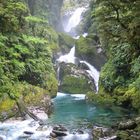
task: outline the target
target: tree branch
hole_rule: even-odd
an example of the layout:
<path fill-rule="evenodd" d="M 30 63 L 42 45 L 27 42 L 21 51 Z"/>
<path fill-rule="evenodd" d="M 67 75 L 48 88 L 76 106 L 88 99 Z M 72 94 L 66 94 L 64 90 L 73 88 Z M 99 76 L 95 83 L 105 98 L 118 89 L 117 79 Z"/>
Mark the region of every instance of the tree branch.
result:
<path fill-rule="evenodd" d="M 126 25 L 122 23 L 120 19 L 119 8 L 115 7 L 115 5 L 113 5 L 110 1 L 110 4 L 116 13 L 116 21 L 117 19 L 118 23 L 120 23 L 120 24 L 124 29 L 128 29 L 127 26 L 124 26 Z"/>

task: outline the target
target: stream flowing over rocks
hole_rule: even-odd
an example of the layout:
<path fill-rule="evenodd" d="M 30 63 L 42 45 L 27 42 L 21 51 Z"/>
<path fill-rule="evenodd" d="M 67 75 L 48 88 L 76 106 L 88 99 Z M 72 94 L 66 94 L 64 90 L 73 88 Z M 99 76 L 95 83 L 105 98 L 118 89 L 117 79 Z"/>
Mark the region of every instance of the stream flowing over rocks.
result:
<path fill-rule="evenodd" d="M 78 93 L 78 94 L 82 93 L 84 94 L 89 91 L 86 91 L 82 89 L 85 89 L 87 87 L 89 90 L 94 91 L 98 91 L 98 87 L 99 73 L 97 69 L 89 63 L 83 60 L 81 60 L 77 57 L 75 56 L 76 46 L 73 46 L 70 51 L 70 52 L 64 55 L 60 56 L 57 60 L 57 75 L 59 82 L 59 91 L 63 92 L 74 93 Z M 82 18 L 82 13 L 85 12 L 86 9 L 84 7 L 80 7 L 75 10 L 69 19 L 68 23 L 67 24 L 65 28 L 64 26 L 64 30 L 77 40 L 78 40 L 80 36 L 75 36 L 76 31 L 75 27 L 79 24 Z M 77 88 L 72 89 L 71 87 L 75 87 L 72 85 L 73 81 L 79 81 L 79 84 L 75 86 L 82 90 L 76 89 Z M 84 38 L 89 35 L 86 33 L 85 33 L 82 35 Z M 83 65 L 84 67 L 82 68 L 81 66 Z M 71 64 L 71 65 L 68 64 L 72 63 Z M 83 68 L 86 67 L 86 69 Z M 69 68 L 66 67 L 68 66 Z M 71 82 L 66 82 L 69 81 Z M 81 84 L 80 82 L 81 80 Z"/>
<path fill-rule="evenodd" d="M 71 35 L 73 39 L 76 43 L 69 49 L 69 52 L 64 54 L 60 52 L 60 56 L 58 55 L 56 60 L 57 78 L 59 82 L 59 91 L 56 97 L 48 101 L 44 99 L 41 103 L 43 106 L 46 105 L 50 106 L 50 108 L 42 108 L 42 106 L 34 106 L 28 107 L 28 110 L 38 118 L 37 121 L 33 120 L 30 115 L 25 115 L 25 120 L 22 118 L 11 119 L 4 122 L 0 122 L 0 140 L 122 140 L 125 136 L 125 140 L 131 138 L 130 140 L 140 140 L 140 118 L 136 118 L 133 120 L 129 119 L 133 114 L 129 110 L 118 107 L 110 106 L 100 106 L 87 102 L 86 97 L 86 93 L 92 91 L 96 94 L 98 91 L 98 84 L 100 72 L 101 65 L 105 62 L 105 60 L 98 66 L 94 66 L 93 63 L 99 60 L 94 60 L 92 64 L 88 61 L 88 58 L 78 52 L 79 40 L 83 40 L 85 46 L 89 43 L 91 48 L 89 48 L 88 52 L 94 48 L 94 52 L 90 52 L 94 54 L 95 59 L 101 58 L 99 59 L 105 58 L 99 56 L 102 55 L 102 49 L 98 45 L 98 40 L 95 36 L 91 36 L 95 39 L 89 39 L 88 33 L 85 33 L 78 35 L 76 31 L 76 28 L 82 19 L 82 15 L 86 10 L 87 7 L 83 6 L 84 1 L 81 2 L 81 7 L 77 7 L 72 13 L 68 20 L 67 24 L 64 29 L 67 34 Z M 123 118 L 125 121 L 119 123 Z M 79 0 L 76 1 L 80 2 Z"/>

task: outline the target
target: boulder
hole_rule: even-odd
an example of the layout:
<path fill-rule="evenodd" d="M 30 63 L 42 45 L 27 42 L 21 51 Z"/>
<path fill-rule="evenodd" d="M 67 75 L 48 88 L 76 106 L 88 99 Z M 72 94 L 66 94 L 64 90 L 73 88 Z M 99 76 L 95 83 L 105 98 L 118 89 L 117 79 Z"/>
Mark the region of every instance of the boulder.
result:
<path fill-rule="evenodd" d="M 135 118 L 135 121 L 137 125 L 140 124 L 140 117 L 136 117 L 138 118 Z"/>
<path fill-rule="evenodd" d="M 51 132 L 50 135 L 52 138 L 56 138 L 57 136 L 55 133 Z"/>
<path fill-rule="evenodd" d="M 68 131 L 64 126 L 60 125 L 59 126 L 59 130 L 62 131 Z"/>
<path fill-rule="evenodd" d="M 56 134 L 57 137 L 66 136 L 67 136 L 67 133 L 62 131 L 54 130 L 53 129 L 52 133 Z"/>
<path fill-rule="evenodd" d="M 60 78 L 61 76 L 60 81 L 59 91 L 62 92 L 74 94 L 85 94 L 89 91 L 94 91 L 96 89 L 95 86 L 94 81 L 90 76 L 85 69 L 81 69 L 80 65 L 78 66 L 77 64 L 77 66 L 73 64 L 68 64 L 62 63 L 58 66 L 60 66 L 59 76 Z"/>
<path fill-rule="evenodd" d="M 108 137 L 100 138 L 100 140 L 118 140 L 117 137 L 118 136 L 110 136 L 112 137 Z"/>
<path fill-rule="evenodd" d="M 95 126 L 93 129 L 92 133 L 95 140 L 97 139 L 98 140 L 100 138 L 111 137 L 113 132 L 113 130 L 108 128 L 106 128 Z"/>
<path fill-rule="evenodd" d="M 67 131 L 67 130 L 64 126 L 60 125 L 53 127 L 53 130 L 63 131 Z"/>
<path fill-rule="evenodd" d="M 83 130 L 78 129 L 76 132 L 79 134 L 84 134 Z"/>
<path fill-rule="evenodd" d="M 137 127 L 137 126 L 136 122 L 132 120 L 128 120 L 127 122 L 120 122 L 118 126 L 119 131 L 120 130 L 133 129 Z"/>
<path fill-rule="evenodd" d="M 29 135 L 33 135 L 34 133 L 30 131 L 25 131 L 22 133 Z"/>

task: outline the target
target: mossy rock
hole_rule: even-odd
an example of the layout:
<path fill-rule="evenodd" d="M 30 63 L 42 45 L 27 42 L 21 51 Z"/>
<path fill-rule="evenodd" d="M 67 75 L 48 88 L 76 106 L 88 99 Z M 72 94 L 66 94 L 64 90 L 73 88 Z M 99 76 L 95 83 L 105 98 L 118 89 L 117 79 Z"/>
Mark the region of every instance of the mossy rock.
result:
<path fill-rule="evenodd" d="M 59 91 L 63 92 L 79 94 L 85 94 L 89 91 L 93 91 L 95 89 L 95 85 L 89 77 L 85 70 L 78 69 L 80 68 L 74 64 L 68 64 L 62 63 L 59 65 L 60 67 L 59 75 L 60 79 L 59 77 L 60 82 Z"/>
<path fill-rule="evenodd" d="M 117 138 L 121 140 L 131 140 L 129 137 L 129 133 L 126 131 L 118 131 L 117 134 Z"/>
<path fill-rule="evenodd" d="M 93 65 L 94 65 L 99 71 L 104 64 L 105 64 L 106 60 L 106 55 L 105 57 L 104 53 L 98 53 L 98 37 L 95 35 L 96 36 L 92 35 L 88 35 L 86 38 L 82 36 L 77 40 L 76 41 L 76 56 L 81 59 L 88 61 L 89 63 Z"/>
<path fill-rule="evenodd" d="M 107 94 L 97 94 L 93 92 L 88 92 L 86 96 L 88 101 L 91 102 L 96 103 L 94 104 L 109 106 L 109 105 L 113 105 L 115 101 L 116 100 L 109 95 Z"/>
<path fill-rule="evenodd" d="M 63 53 L 68 53 L 71 48 L 75 45 L 75 39 L 74 39 L 69 35 L 65 33 L 59 33 L 59 43 L 60 51 Z"/>
<path fill-rule="evenodd" d="M 9 96 L 5 97 L 4 99 L 1 99 L 0 104 L 0 121 L 3 120 L 4 120 L 15 115 L 16 115 L 17 111 L 16 110 L 16 102 L 13 100 L 9 98 L 7 97 Z"/>
<path fill-rule="evenodd" d="M 61 85 L 59 90 L 66 93 L 77 94 L 86 94 L 89 90 L 90 92 L 91 88 L 89 84 L 88 85 L 88 80 L 83 76 L 78 77 L 74 75 L 68 75 L 63 78 L 63 82 L 62 85 Z"/>
<path fill-rule="evenodd" d="M 7 119 L 16 115 L 20 113 L 18 113 L 19 111 L 16 102 L 22 100 L 24 104 L 26 107 L 37 106 L 43 108 L 45 109 L 43 110 L 48 110 L 49 106 L 51 101 L 49 93 L 51 91 L 48 91 L 42 88 L 36 86 L 30 85 L 26 83 L 22 83 L 24 84 L 17 84 L 16 87 L 16 92 L 19 91 L 17 92 L 19 93 L 15 93 L 13 98 L 7 94 L 7 96 L 4 96 L 0 101 L 0 120 L 2 120 Z"/>
<path fill-rule="evenodd" d="M 99 86 L 99 93 L 103 94 L 107 94 L 111 96 L 112 98 L 116 99 L 115 104 L 119 105 L 120 106 L 132 108 L 138 111 L 139 113 L 140 109 L 140 87 L 139 89 L 140 82 L 140 78 L 139 74 L 136 78 L 132 78 L 130 79 L 127 77 L 126 79 L 125 76 L 120 74 L 121 73 L 117 73 L 116 69 L 112 61 L 113 60 L 109 60 L 104 66 L 101 71 L 100 75 Z"/>
<path fill-rule="evenodd" d="M 76 42 L 76 47 L 77 55 L 95 55 L 96 51 L 96 49 L 94 45 L 93 47 L 93 43 L 95 46 L 95 44 L 93 40 L 90 38 L 85 38 L 81 36 Z"/>

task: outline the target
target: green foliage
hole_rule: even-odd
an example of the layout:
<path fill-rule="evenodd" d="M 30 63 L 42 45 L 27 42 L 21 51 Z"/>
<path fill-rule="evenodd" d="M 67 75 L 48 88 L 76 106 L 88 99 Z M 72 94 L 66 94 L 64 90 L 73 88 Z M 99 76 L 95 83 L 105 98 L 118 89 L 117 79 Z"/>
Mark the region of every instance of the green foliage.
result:
<path fill-rule="evenodd" d="M 59 46 L 63 49 L 68 49 L 74 46 L 75 44 L 75 40 L 69 35 L 65 33 L 59 33 Z"/>
<path fill-rule="evenodd" d="M 115 99 L 113 99 L 110 95 L 106 94 L 96 94 L 92 92 L 88 92 L 86 96 L 88 101 L 91 102 L 92 102 L 96 104 L 108 106 L 108 105 L 112 105 L 115 101 Z"/>
<path fill-rule="evenodd" d="M 116 84 L 114 80 L 115 76 L 116 77 L 115 73 L 115 69 L 112 64 L 112 61 L 108 61 L 102 69 L 100 76 L 99 87 L 100 89 L 101 85 L 104 89 L 105 90 L 108 92 L 112 92 L 113 89 Z"/>
<path fill-rule="evenodd" d="M 9 0 L 5 1 L 0 1 L 1 6 L 0 9 L 0 15 L 1 19 L 0 26 L 0 30 L 2 33 L 15 32 L 22 31 L 25 23 L 24 18 L 24 16 L 26 16 L 28 12 L 27 7 L 21 2 L 16 2 L 13 0 Z"/>
<path fill-rule="evenodd" d="M 99 94 L 106 94 L 111 96 L 115 100 L 114 102 L 120 105 L 132 107 L 138 110 L 140 106 L 139 104 L 140 100 L 139 95 L 140 92 L 138 87 L 139 83 L 140 59 L 140 35 L 139 37 L 140 32 L 139 28 L 140 22 L 140 11 L 138 10 L 140 6 L 140 1 L 138 0 L 133 1 L 127 0 L 129 1 L 115 0 L 117 1 L 111 0 L 100 0 L 96 1 L 92 0 L 91 2 L 90 11 L 88 15 L 88 20 L 90 20 L 89 27 L 90 33 L 95 33 L 99 36 L 101 45 L 106 51 L 109 60 L 106 64 L 102 69 L 100 76 L 99 87 Z"/>
<path fill-rule="evenodd" d="M 87 78 L 86 80 L 84 76 L 78 77 L 70 75 L 71 76 L 66 75 L 63 79 L 63 83 L 60 90 L 64 91 L 63 92 L 75 94 L 85 94 L 91 89 L 89 83 L 88 85 L 88 81 Z"/>
<path fill-rule="evenodd" d="M 22 97 L 26 96 L 24 93 L 28 94 L 30 91 L 30 89 L 34 89 L 34 93 L 38 92 L 37 97 L 33 98 L 35 96 L 28 96 L 26 100 L 30 101 L 31 98 L 37 102 L 41 99 L 44 93 L 50 94 L 51 96 L 55 96 L 57 92 L 57 81 L 56 79 L 52 61 L 52 51 L 58 47 L 58 36 L 56 32 L 48 24 L 48 19 L 43 19 L 42 16 L 31 16 L 30 13 L 31 12 L 29 7 L 27 7 L 27 4 L 22 2 L 18 2 L 14 0 L 8 0 L 4 1 L 0 1 L 0 112 L 6 110 L 12 109 L 15 104 L 15 100 Z"/>
<path fill-rule="evenodd" d="M 23 40 L 27 42 L 27 43 L 36 44 L 41 44 L 39 45 L 47 43 L 47 40 L 46 40 L 42 38 L 31 36 L 23 35 Z"/>
<path fill-rule="evenodd" d="M 44 20 L 35 16 L 28 16 L 24 18 L 26 19 L 25 20 L 29 23 L 32 24 L 41 23 L 45 23 L 46 24 L 47 23 L 48 25 L 48 21 L 46 20 Z"/>

